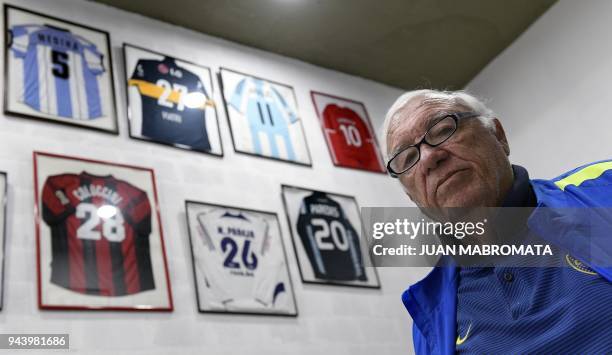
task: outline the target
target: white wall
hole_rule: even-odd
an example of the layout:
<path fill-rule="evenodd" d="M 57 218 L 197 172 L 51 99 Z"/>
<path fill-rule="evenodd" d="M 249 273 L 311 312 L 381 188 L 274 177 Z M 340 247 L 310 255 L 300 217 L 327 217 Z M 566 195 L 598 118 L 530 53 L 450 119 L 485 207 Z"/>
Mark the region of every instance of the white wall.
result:
<path fill-rule="evenodd" d="M 411 350 L 410 320 L 400 301 L 401 290 L 424 275 L 421 269 L 380 269 L 382 290 L 374 290 L 306 285 L 301 283 L 292 248 L 287 250 L 300 314 L 296 319 L 272 317 L 211 315 L 197 313 L 183 201 L 189 199 L 275 211 L 279 214 L 285 245 L 290 246 L 290 237 L 280 198 L 280 184 L 285 183 L 355 195 L 361 206 L 399 206 L 409 204 L 397 184 L 384 175 L 337 168 L 333 166 L 309 96 L 311 89 L 337 94 L 365 102 L 375 127 L 380 127 L 385 111 L 401 91 L 374 82 L 324 69 L 295 60 L 238 45 L 98 4 L 76 0 L 12 0 L 13 4 L 109 31 L 111 35 L 120 132 L 119 137 L 54 124 L 9 117 L 0 117 L 0 170 L 8 171 L 10 183 L 5 304 L 0 314 L 0 332 L 67 332 L 71 334 L 71 347 L 79 353 L 96 354 L 119 353 L 156 354 L 321 354 L 403 354 Z M 152 167 L 157 174 L 163 224 L 175 306 L 174 313 L 160 314 L 105 312 L 66 312 L 38 311 L 36 304 L 35 240 L 34 236 L 32 150 L 50 152 Z M 225 154 L 223 159 L 129 139 L 127 133 L 125 87 L 120 46 L 124 41 L 211 67 L 215 72 L 220 65 L 294 85 L 308 143 L 313 159 L 313 169 L 236 154 L 233 150 L 224 111 L 220 110 L 220 125 Z M 218 83 L 215 83 L 216 99 L 220 102 Z"/>
<path fill-rule="evenodd" d="M 511 149 L 511 161 L 526 166 L 532 178 L 551 178 L 586 163 L 598 160 L 612 158 L 612 113 L 610 104 L 612 100 L 612 41 L 610 35 L 612 31 L 612 2 L 605 0 L 575 1 L 561 0 L 530 27 L 523 35 L 492 62 L 467 86 L 470 91 L 489 100 L 490 107 L 497 113 L 506 129 Z"/>

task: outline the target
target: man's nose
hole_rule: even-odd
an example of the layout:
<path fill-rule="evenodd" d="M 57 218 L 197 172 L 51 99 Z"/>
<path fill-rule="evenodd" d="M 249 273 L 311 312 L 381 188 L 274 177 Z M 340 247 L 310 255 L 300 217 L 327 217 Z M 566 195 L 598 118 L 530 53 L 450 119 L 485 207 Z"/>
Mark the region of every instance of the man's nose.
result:
<path fill-rule="evenodd" d="M 439 167 L 442 163 L 444 161 L 449 158 L 449 153 L 445 150 L 438 147 L 432 147 L 426 144 L 422 144 L 420 148 L 421 157 L 420 162 L 428 175 L 430 171 L 431 171 Z"/>

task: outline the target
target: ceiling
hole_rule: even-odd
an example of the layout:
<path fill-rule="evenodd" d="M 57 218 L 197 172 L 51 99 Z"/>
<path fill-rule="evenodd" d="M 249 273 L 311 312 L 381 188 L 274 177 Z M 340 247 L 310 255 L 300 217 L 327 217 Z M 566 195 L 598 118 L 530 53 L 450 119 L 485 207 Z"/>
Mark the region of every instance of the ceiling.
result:
<path fill-rule="evenodd" d="M 324 67 L 363 77 L 406 89 L 429 87 L 441 89 L 458 89 L 463 87 L 488 63 L 519 36 L 532 23 L 557 0 L 313 0 L 93 0 L 143 15 L 250 46 L 298 59 Z"/>

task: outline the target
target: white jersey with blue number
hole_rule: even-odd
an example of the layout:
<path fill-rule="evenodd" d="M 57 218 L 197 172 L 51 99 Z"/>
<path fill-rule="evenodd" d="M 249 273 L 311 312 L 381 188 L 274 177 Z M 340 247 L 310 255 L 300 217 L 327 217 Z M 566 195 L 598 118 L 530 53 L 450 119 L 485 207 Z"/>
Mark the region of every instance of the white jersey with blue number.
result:
<path fill-rule="evenodd" d="M 233 308 L 274 308 L 277 297 L 287 289 L 284 283 L 284 258 L 277 245 L 273 245 L 269 235 L 269 225 L 267 221 L 255 214 L 234 211 L 223 208 L 218 208 L 197 215 L 199 230 L 195 256 L 196 267 L 205 278 L 204 282 L 213 299 L 204 300 L 209 304 L 213 304 L 217 307 L 228 309 Z"/>
<path fill-rule="evenodd" d="M 47 25 L 16 25 L 10 28 L 10 48 L 15 58 L 23 61 L 23 84 L 18 100 L 33 109 L 42 113 L 71 119 L 86 120 L 96 119 L 104 115 L 101 95 L 98 82 L 99 76 L 105 72 L 102 55 L 93 43 L 66 30 Z"/>

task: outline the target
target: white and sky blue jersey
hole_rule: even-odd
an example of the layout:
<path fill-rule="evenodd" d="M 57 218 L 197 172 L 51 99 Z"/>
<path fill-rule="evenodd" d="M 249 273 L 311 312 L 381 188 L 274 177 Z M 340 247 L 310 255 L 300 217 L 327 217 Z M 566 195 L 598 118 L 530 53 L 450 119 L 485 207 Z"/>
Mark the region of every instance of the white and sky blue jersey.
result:
<path fill-rule="evenodd" d="M 12 41 L 9 46 L 16 58 L 23 60 L 23 87 L 19 97 L 19 101 L 39 112 L 62 117 L 83 120 L 95 119 L 103 116 L 101 98 L 98 82 L 99 76 L 105 72 L 103 64 L 103 57 L 94 44 L 80 36 L 74 34 L 69 31 L 47 25 L 16 25 L 11 28 Z"/>
<path fill-rule="evenodd" d="M 241 80 L 236 87 L 229 104 L 239 112 L 245 115 L 248 121 L 252 139 L 254 152 L 260 155 L 265 155 L 262 146 L 262 136 L 267 138 L 270 149 L 270 156 L 277 158 L 281 158 L 278 139 L 281 140 L 285 148 L 288 160 L 297 160 L 289 132 L 289 125 L 293 124 L 298 121 L 297 115 L 289 106 L 283 97 L 271 84 L 259 79 L 248 77 Z"/>

